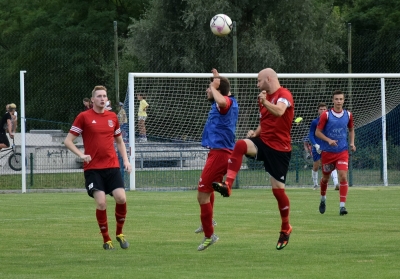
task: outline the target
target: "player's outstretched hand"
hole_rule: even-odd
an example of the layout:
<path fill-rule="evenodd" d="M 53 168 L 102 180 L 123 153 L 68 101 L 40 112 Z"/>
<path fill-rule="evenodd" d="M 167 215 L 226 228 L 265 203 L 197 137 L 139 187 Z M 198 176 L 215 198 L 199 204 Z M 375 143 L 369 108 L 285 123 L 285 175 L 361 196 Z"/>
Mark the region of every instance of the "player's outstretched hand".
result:
<path fill-rule="evenodd" d="M 210 87 L 212 87 L 216 89 L 218 89 L 220 85 L 220 79 L 218 78 L 214 78 L 210 85 Z"/>
<path fill-rule="evenodd" d="M 211 72 L 212 72 L 214 77 L 218 77 L 219 75 L 218 71 L 216 70 L 218 69 L 213 68 Z"/>

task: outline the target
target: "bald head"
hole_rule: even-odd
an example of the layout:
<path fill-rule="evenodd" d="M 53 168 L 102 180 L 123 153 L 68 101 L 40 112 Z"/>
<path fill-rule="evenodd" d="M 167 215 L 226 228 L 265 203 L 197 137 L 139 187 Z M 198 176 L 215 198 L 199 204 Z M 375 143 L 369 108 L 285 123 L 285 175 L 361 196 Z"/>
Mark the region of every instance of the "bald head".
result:
<path fill-rule="evenodd" d="M 270 94 L 274 93 L 275 91 L 279 89 L 280 85 L 277 74 L 272 68 L 266 68 L 262 70 L 261 70 L 258 75 L 258 81 L 257 86 L 260 90 L 265 91 Z"/>
<path fill-rule="evenodd" d="M 259 73 L 259 75 L 262 75 L 263 77 L 278 78 L 278 77 L 275 71 L 271 68 L 266 68 L 262 70 Z"/>

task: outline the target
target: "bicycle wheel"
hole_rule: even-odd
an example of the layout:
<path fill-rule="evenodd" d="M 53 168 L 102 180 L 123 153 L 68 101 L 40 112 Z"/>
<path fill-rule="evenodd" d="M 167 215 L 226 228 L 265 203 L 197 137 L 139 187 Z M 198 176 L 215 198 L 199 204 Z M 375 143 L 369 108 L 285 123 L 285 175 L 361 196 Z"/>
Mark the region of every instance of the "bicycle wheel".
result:
<path fill-rule="evenodd" d="M 22 162 L 21 153 L 14 153 L 9 157 L 8 161 L 10 168 L 14 170 L 14 171 L 18 171 L 22 170 Z"/>

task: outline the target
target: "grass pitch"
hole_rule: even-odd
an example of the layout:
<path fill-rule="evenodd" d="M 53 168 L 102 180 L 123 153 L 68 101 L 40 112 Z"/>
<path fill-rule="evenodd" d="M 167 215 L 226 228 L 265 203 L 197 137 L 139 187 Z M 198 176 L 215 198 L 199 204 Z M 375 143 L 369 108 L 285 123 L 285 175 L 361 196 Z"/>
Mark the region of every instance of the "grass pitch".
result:
<path fill-rule="evenodd" d="M 305 278 L 398 278 L 400 271 L 400 222 L 399 187 L 354 187 L 350 188 L 346 206 L 349 212 L 348 216 L 339 216 L 338 191 L 329 188 L 327 198 L 327 211 L 322 216 L 318 211 L 319 193 L 310 189 L 291 188 L 286 190 L 291 202 L 291 223 L 293 230 L 288 246 L 279 252 L 275 249 L 280 227 L 280 219 L 276 201 L 269 189 L 246 189 L 234 190 L 231 197 L 223 198 L 216 192 L 214 219 L 219 222 L 214 231 L 221 239 L 205 251 L 198 252 L 197 247 L 204 236 L 193 233 L 199 225 L 199 208 L 196 198 L 196 191 L 170 192 L 147 192 L 135 191 L 127 192 L 128 202 L 128 214 L 124 232 L 131 245 L 126 251 L 121 249 L 114 239 L 117 249 L 113 251 L 102 250 L 102 238 L 96 223 L 94 201 L 84 193 L 49 193 L 5 194 L 0 196 L 0 266 L 0 278 L 97 278 Z M 108 219 L 111 236 L 115 235 L 114 201 L 109 197 Z"/>

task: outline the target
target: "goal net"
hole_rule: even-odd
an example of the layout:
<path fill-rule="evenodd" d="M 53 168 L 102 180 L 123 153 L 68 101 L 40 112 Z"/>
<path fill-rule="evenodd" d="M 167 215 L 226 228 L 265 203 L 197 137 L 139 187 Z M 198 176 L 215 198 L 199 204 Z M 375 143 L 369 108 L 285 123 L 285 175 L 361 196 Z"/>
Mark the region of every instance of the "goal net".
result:
<path fill-rule="evenodd" d="M 304 118 L 299 124 L 293 123 L 292 134 L 293 151 L 290 170 L 296 170 L 294 178 L 289 178 L 289 184 L 301 183 L 297 177 L 302 170 L 310 170 L 311 163 L 304 153 L 304 142 L 307 137 L 311 121 L 317 117 L 318 103 L 325 102 L 328 108 L 332 107 L 332 92 L 339 89 L 345 93 L 345 108 L 354 114 L 357 150 L 351 157 L 350 183 L 357 171 L 364 171 L 353 182 L 358 185 L 370 184 L 367 181 L 377 181 L 373 184 L 388 184 L 388 169 L 398 169 L 400 163 L 398 158 L 400 142 L 399 133 L 396 122 L 400 108 L 400 75 L 396 74 L 279 74 L 280 84 L 292 92 L 295 104 L 295 116 Z M 211 107 L 205 96 L 211 74 L 130 73 L 128 91 L 125 104 L 129 117 L 129 141 L 131 148 L 131 162 L 136 164 L 136 171 L 160 167 L 168 167 L 167 162 L 176 161 L 175 167 L 183 168 L 193 153 L 182 155 L 182 147 L 179 154 L 173 150 L 184 143 L 187 149 L 199 149 L 204 125 Z M 257 86 L 257 74 L 232 74 L 220 74 L 230 79 L 232 92 L 238 100 L 239 108 L 239 117 L 236 134 L 237 139 L 245 138 L 248 130 L 257 128 L 259 121 L 259 114 L 257 104 L 257 97 L 259 93 Z M 149 105 L 145 122 L 147 142 L 138 141 L 138 115 L 139 101 L 136 96 L 140 93 L 144 95 Z M 244 160 L 243 169 L 262 169 L 262 165 L 251 161 Z M 131 175 L 130 188 L 135 189 L 135 175 Z M 372 173 L 376 176 L 373 180 L 369 177 Z M 196 168 L 202 168 L 201 164 Z"/>

